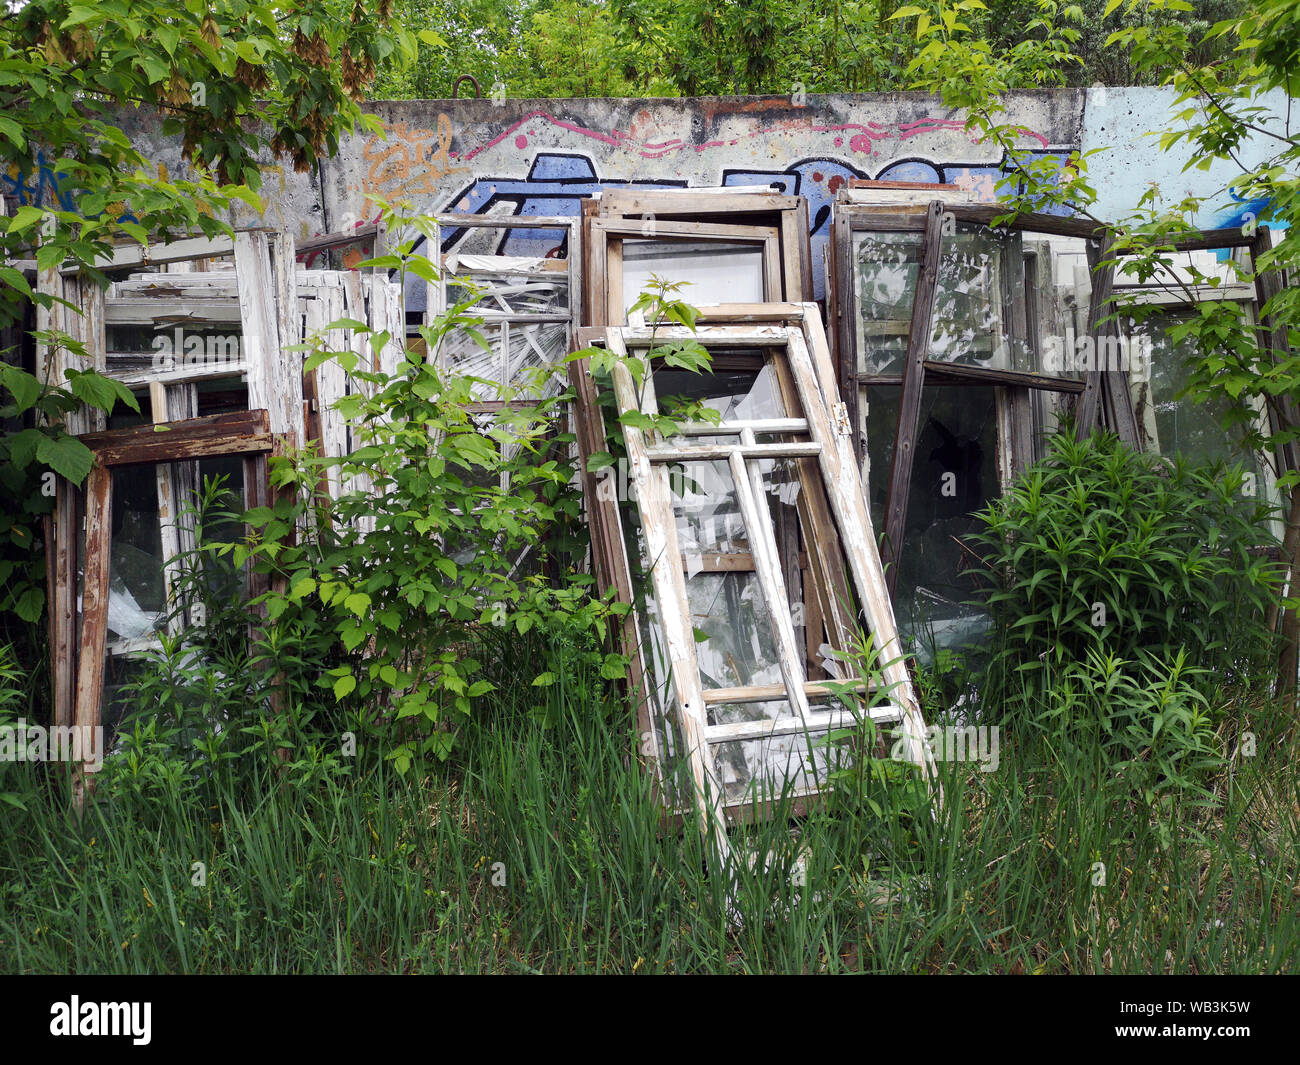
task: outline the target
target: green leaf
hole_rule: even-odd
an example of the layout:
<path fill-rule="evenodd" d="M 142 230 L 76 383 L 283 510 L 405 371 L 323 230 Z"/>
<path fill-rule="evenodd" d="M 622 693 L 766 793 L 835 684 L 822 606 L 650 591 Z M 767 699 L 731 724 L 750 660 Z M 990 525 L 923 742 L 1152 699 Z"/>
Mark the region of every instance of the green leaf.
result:
<path fill-rule="evenodd" d="M 57 473 L 75 484 L 80 485 L 88 475 L 93 464 L 93 454 L 79 439 L 65 435 L 56 437 L 46 436 L 36 448 L 36 459 L 45 464 Z"/>
<path fill-rule="evenodd" d="M 356 687 L 356 679 L 350 674 L 340 677 L 336 680 L 333 686 L 333 692 L 337 700 L 341 699 L 352 692 Z"/>
<path fill-rule="evenodd" d="M 41 382 L 33 375 L 13 366 L 3 365 L 3 383 L 13 396 L 17 407 L 17 412 L 21 413 L 34 405 L 42 390 Z"/>
<path fill-rule="evenodd" d="M 19 598 L 15 606 L 15 611 L 19 618 L 25 622 L 32 624 L 38 622 L 43 612 L 45 601 L 45 594 L 42 588 L 36 587 L 28 587 Z"/>
<path fill-rule="evenodd" d="M 9 221 L 9 232 L 14 233 L 23 232 L 42 222 L 45 216 L 45 212 L 38 208 L 27 205 L 22 205 L 16 211 Z"/>
<path fill-rule="evenodd" d="M 371 603 L 371 599 L 369 595 L 360 592 L 356 592 L 347 596 L 343 604 L 346 609 L 355 615 L 359 617 L 363 616 L 369 610 Z"/>

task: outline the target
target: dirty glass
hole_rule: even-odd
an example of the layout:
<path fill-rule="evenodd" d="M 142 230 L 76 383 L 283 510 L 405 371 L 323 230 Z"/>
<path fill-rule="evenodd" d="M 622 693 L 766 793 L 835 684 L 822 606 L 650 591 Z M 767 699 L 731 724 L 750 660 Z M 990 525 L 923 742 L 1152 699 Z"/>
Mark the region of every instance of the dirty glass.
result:
<path fill-rule="evenodd" d="M 480 269 L 472 257 L 468 262 L 459 259 L 460 264 L 470 268 L 471 272 L 448 278 L 446 300 L 448 307 L 473 300 L 469 313 L 487 315 L 569 314 L 567 263 L 563 260 L 542 260 L 529 265 L 528 269 L 509 270 L 510 259 L 499 260 L 503 268 L 498 270 Z"/>
<path fill-rule="evenodd" d="M 152 637 L 162 626 L 166 605 L 156 468 L 152 466 L 132 466 L 112 471 L 112 529 L 108 618 L 109 642 L 138 640 Z"/>
<path fill-rule="evenodd" d="M 1174 312 L 1166 312 L 1126 322 L 1139 369 L 1129 373 L 1130 390 L 1144 449 L 1166 457 L 1178 455 L 1196 462 L 1222 461 L 1242 465 L 1246 472 L 1253 475 L 1258 497 L 1276 505 L 1278 501 L 1271 474 L 1258 455 L 1241 444 L 1241 432 L 1246 426 L 1225 427 L 1224 419 L 1232 408 L 1226 396 L 1199 403 L 1183 394 L 1190 380 L 1190 362 L 1196 358 L 1196 344 L 1190 337 L 1175 342 L 1167 333 L 1187 316 Z M 1259 412 L 1239 405 L 1237 410 L 1258 423 Z"/>
<path fill-rule="evenodd" d="M 131 642 L 151 640 L 166 627 L 167 608 L 161 521 L 158 498 L 158 476 L 162 469 L 177 471 L 178 463 L 162 467 L 153 465 L 121 467 L 113 470 L 108 625 L 108 645 L 120 644 L 122 652 L 129 651 Z M 220 481 L 225 494 L 216 499 L 214 509 L 208 516 L 207 539 L 223 543 L 242 536 L 242 526 L 227 517 L 243 509 L 243 461 L 235 456 L 203 459 L 196 464 L 200 484 Z M 202 576 L 210 595 L 235 595 L 240 580 L 229 563 L 203 555 Z M 172 521 L 193 529 L 197 498 L 182 499 Z M 195 567 L 201 560 L 192 558 L 178 560 L 179 565 Z"/>
<path fill-rule="evenodd" d="M 476 399 L 481 402 L 490 402 L 508 398 L 538 398 L 557 394 L 564 385 L 560 368 L 568 349 L 568 329 L 564 323 L 519 323 L 498 321 L 475 326 L 475 330 L 486 344 L 486 349 L 468 330 L 460 329 L 448 333 L 442 340 L 438 353 L 440 364 L 449 375 L 477 378 L 472 387 Z"/>
<path fill-rule="evenodd" d="M 1028 257 L 1029 284 L 1032 297 L 1027 305 L 1030 317 L 1029 334 L 1035 346 L 1035 359 L 1028 369 L 1037 370 L 1049 375 L 1078 379 L 1092 367 L 1088 358 L 1090 344 L 1088 326 L 1092 288 L 1092 274 L 1088 263 L 1086 242 L 1078 238 L 1068 238 L 1029 233 L 1025 235 L 1036 253 Z"/>
<path fill-rule="evenodd" d="M 826 732 L 805 735 L 801 733 L 753 740 L 727 741 L 714 745 L 714 754 L 727 802 L 769 799 L 785 794 L 795 796 L 816 790 L 825 783 L 831 751 L 823 742 Z M 791 712 L 787 703 L 779 703 L 767 717 L 787 717 Z M 768 707 L 772 704 L 754 704 L 750 706 Z"/>
<path fill-rule="evenodd" d="M 969 571 L 976 562 L 962 541 L 981 526 L 972 515 L 1001 494 L 998 470 L 997 389 L 987 387 L 930 385 L 923 390 L 903 541 L 896 555 L 899 569 L 894 604 L 899 631 L 923 657 L 931 646 L 958 646 L 978 638 L 987 624 L 984 615 L 965 605 L 975 590 Z M 869 465 L 866 487 L 872 518 L 878 533 L 882 530 L 901 390 L 898 386 L 875 386 L 863 389 L 863 410 Z"/>
<path fill-rule="evenodd" d="M 958 223 L 943 233 L 928 358 L 936 360 L 995 369 L 1031 371 L 1037 369 L 1032 348 L 1024 342 L 1025 279 L 1022 237 L 1019 232 Z"/>
<path fill-rule="evenodd" d="M 118 375 L 152 370 L 159 372 L 182 370 L 200 371 L 206 368 L 240 366 L 244 363 L 241 324 L 236 320 L 230 323 L 176 324 L 167 323 L 110 325 L 106 327 L 106 372 Z"/>
<path fill-rule="evenodd" d="M 668 281 L 685 283 L 676 296 L 694 305 L 763 302 L 765 298 L 763 244 L 754 242 L 746 243 L 719 241 L 677 241 L 646 239 L 624 239 L 622 243 L 623 259 L 623 307 L 628 309 L 655 276 Z"/>
<path fill-rule="evenodd" d="M 916 288 L 923 234 L 916 232 L 854 232 L 853 239 L 854 280 L 857 308 L 857 330 L 858 372 L 872 374 L 902 374 Z"/>
<path fill-rule="evenodd" d="M 831 741 L 827 730 L 755 739 L 723 741 L 712 746 L 727 802 L 736 802 L 749 799 L 774 798 L 783 794 L 791 797 L 816 791 L 825 785 L 829 772 L 851 762 L 851 745 L 839 739 Z M 794 716 L 794 710 L 785 699 L 766 702 L 717 707 L 721 721 L 728 723 L 767 719 L 774 720 Z M 840 703 L 823 700 L 811 702 L 810 711 L 814 714 L 843 707 Z"/>
<path fill-rule="evenodd" d="M 653 380 L 659 409 L 666 413 L 675 402 L 700 401 L 707 407 L 718 411 L 723 421 L 750 421 L 799 415 L 788 413 L 780 393 L 775 371 L 769 363 L 760 368 L 732 370 L 716 369 L 700 374 L 684 370 L 659 368 L 654 371 Z M 731 436 L 692 437 L 693 442 L 735 442 L 737 437 Z M 759 352 L 744 352 L 742 357 L 760 358 Z M 674 438 L 674 442 L 684 442 L 684 438 Z"/>

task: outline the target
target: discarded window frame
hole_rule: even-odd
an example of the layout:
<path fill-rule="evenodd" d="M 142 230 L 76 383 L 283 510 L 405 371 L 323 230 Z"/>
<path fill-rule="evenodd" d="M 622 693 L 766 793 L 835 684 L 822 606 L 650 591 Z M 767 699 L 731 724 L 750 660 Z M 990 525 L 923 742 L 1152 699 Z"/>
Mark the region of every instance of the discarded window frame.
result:
<path fill-rule="evenodd" d="M 780 286 L 768 282 L 766 299 L 799 303 L 813 298 L 814 288 L 809 242 L 809 209 L 803 196 L 777 194 L 768 185 L 739 185 L 688 189 L 604 189 L 598 197 L 582 202 L 584 253 L 588 262 L 588 277 L 596 280 L 602 261 L 594 244 L 589 224 L 596 218 L 636 223 L 641 237 L 653 237 L 661 224 L 692 224 L 746 226 L 777 230 L 775 250 L 779 268 L 770 271 L 772 279 L 779 276 Z M 607 305 L 591 299 L 587 307 L 589 324 L 619 324 L 621 319 L 599 316 Z M 687 294 L 688 303 L 755 303 L 755 299 L 738 299 L 732 294 L 723 299 L 707 300 Z"/>
<path fill-rule="evenodd" d="M 63 505 L 57 517 L 53 553 L 52 642 L 56 681 L 55 724 L 94 729 L 103 724 L 105 665 L 113 651 L 108 634 L 123 635 L 122 605 L 114 615 L 111 593 L 115 567 L 114 546 L 127 530 L 114 528 L 115 479 L 129 470 L 231 457 L 241 463 L 244 502 L 249 507 L 267 504 L 272 496 L 266 467 L 268 456 L 281 448 L 282 439 L 271 432 L 268 411 L 254 410 L 84 434 L 80 438 L 94 454 L 94 463 L 83 492 L 60 480 L 58 491 Z M 266 589 L 250 570 L 248 593 L 253 597 Z M 77 514 L 84 514 L 84 536 L 77 535 Z M 161 588 L 155 590 L 154 607 L 161 606 Z"/>
<path fill-rule="evenodd" d="M 781 790 L 795 799 L 815 794 L 823 782 L 829 748 L 816 748 L 817 737 L 860 718 L 862 707 L 838 708 L 829 688 L 811 679 L 809 648 L 798 630 L 807 627 L 791 580 L 812 582 L 831 649 L 850 652 L 861 623 L 882 655 L 888 700 L 870 709 L 872 718 L 902 724 L 914 763 L 927 765 L 923 725 L 899 648 L 846 427 L 825 399 L 831 366 L 815 308 L 804 308 L 803 328 L 703 326 L 696 338 L 715 355 L 713 370 L 693 390 L 722 413 L 722 423 L 683 425 L 680 438 L 662 442 L 630 425 L 623 428 L 634 507 L 616 515 L 610 491 L 592 517 L 596 540 L 611 540 L 610 523 L 626 519 L 620 540 L 625 560 L 636 554 L 651 576 L 653 593 L 639 611 L 641 667 L 645 672 L 654 768 L 669 805 L 698 808 L 706 824 L 759 814 Z M 683 386 L 671 372 L 654 371 L 639 400 L 627 366 L 616 362 L 612 383 L 619 411 L 657 412 L 656 391 Z M 615 355 L 643 349 L 687 330 L 609 329 L 606 340 Z M 808 561 L 802 573 L 782 566 L 781 538 L 796 535 Z M 579 391 L 579 421 L 591 429 L 596 417 L 594 383 Z M 814 652 L 824 673 L 844 676 L 836 657 L 820 647 Z M 674 768 L 688 766 L 693 795 L 674 791 Z M 601 574 L 602 582 L 631 583 L 627 574 Z"/>
<path fill-rule="evenodd" d="M 1170 331 L 1196 314 L 1196 304 L 1212 300 L 1233 305 L 1239 312 L 1242 334 L 1254 335 L 1267 352 L 1271 339 L 1262 321 L 1257 285 L 1242 280 L 1243 270 L 1253 274 L 1254 240 L 1271 241 L 1267 230 L 1244 245 L 1239 230 L 1232 230 L 1230 244 L 1220 247 L 1209 246 L 1209 233 L 1190 236 L 1179 243 L 1198 245 L 1162 254 L 1155 275 L 1141 279 L 1125 255 L 1116 256 L 1113 299 L 1118 339 L 1129 355 L 1131 369 L 1129 381 L 1141 449 L 1168 458 L 1179 456 L 1198 461 L 1223 461 L 1242 464 L 1248 478 L 1243 488 L 1252 503 L 1260 500 L 1275 509 L 1270 531 L 1282 538 L 1282 495 L 1276 482 L 1288 466 L 1285 446 L 1276 453 L 1250 450 L 1245 441 L 1251 437 L 1267 438 L 1288 416 L 1282 401 L 1234 401 L 1225 395 L 1202 403 L 1184 395 L 1195 353 L 1191 339 L 1176 340 Z M 1224 424 L 1230 417 L 1239 430 Z"/>
<path fill-rule="evenodd" d="M 1093 226 L 1053 216 L 1025 215 L 995 230 L 990 225 L 1000 210 L 947 199 L 882 207 L 862 204 L 866 189 L 836 203 L 831 248 L 839 381 L 856 413 L 864 481 L 882 531 L 881 552 L 901 627 L 920 654 L 978 639 L 986 622 L 964 603 L 970 596 L 962 538 L 974 529 L 974 515 L 1038 456 L 1043 435 L 1072 403 L 1080 423 L 1096 416 L 1098 392 L 1128 395 L 1097 370 L 1095 360 L 1074 357 L 1094 348 L 1102 306 L 1085 263 L 1101 253 Z"/>
<path fill-rule="evenodd" d="M 439 251 L 434 259 L 436 279 L 424 283 L 419 300 L 411 303 L 424 307 L 426 324 L 455 305 L 470 303 L 466 313 L 484 320 L 481 336 L 488 342 L 488 351 L 466 330 L 453 330 L 429 357 L 446 371 L 483 380 L 479 409 L 496 410 L 505 402 L 525 403 L 556 394 L 563 388 L 563 361 L 571 347 L 578 314 L 576 303 L 581 286 L 578 272 L 576 219 L 566 218 L 437 214 Z M 418 283 L 411 277 L 407 289 Z"/>

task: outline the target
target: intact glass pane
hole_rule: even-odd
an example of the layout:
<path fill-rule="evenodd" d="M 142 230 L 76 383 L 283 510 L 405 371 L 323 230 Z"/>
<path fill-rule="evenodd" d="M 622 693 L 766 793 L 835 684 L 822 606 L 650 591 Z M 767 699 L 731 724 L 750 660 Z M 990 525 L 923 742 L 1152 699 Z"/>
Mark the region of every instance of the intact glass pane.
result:
<path fill-rule="evenodd" d="M 681 241 L 625 239 L 622 243 L 623 257 L 623 304 L 625 309 L 631 306 L 650 282 L 652 275 L 671 282 L 682 282 L 685 286 L 677 295 L 693 305 L 764 302 L 765 294 L 762 245 L 758 243 L 737 243 L 721 241 Z"/>
<path fill-rule="evenodd" d="M 501 259 L 504 268 L 499 271 L 481 270 L 448 278 L 446 304 L 452 306 L 472 300 L 473 304 L 467 313 L 478 315 L 563 314 L 569 311 L 567 264 L 564 260 L 538 260 L 531 265 L 535 268 L 525 271 L 511 271 L 505 268 L 512 260 Z"/>
<path fill-rule="evenodd" d="M 505 383 L 503 361 L 501 353 L 506 326 L 502 324 L 485 324 L 475 329 L 486 343 L 486 348 L 466 330 L 459 329 L 449 332 L 442 340 L 437 353 L 438 362 L 445 372 L 460 377 L 481 378 L 482 384 L 475 383 L 474 392 L 479 399 L 485 401 L 501 399 L 501 388 Z"/>
<path fill-rule="evenodd" d="M 960 224 L 942 238 L 929 357 L 936 360 L 989 368 L 1031 371 L 1035 369 L 1032 349 L 1015 337 L 1027 335 L 1024 300 L 1025 280 L 1023 247 L 1020 232 Z"/>
<path fill-rule="evenodd" d="M 857 332 L 858 372 L 874 374 L 902 374 L 915 294 L 923 234 L 916 232 L 856 232 L 853 236 L 854 285 L 857 298 Z"/>
<path fill-rule="evenodd" d="M 792 796 L 817 790 L 824 786 L 829 772 L 851 762 L 851 745 L 841 740 L 829 741 L 827 731 L 748 740 L 723 741 L 712 746 L 727 802 L 774 799 L 784 794 Z M 721 720 L 726 723 L 791 717 L 795 712 L 785 699 L 767 702 L 717 707 Z M 810 708 L 813 713 L 842 708 L 841 703 L 813 702 Z"/>
<path fill-rule="evenodd" d="M 1226 396 L 1199 403 L 1183 395 L 1190 378 L 1189 362 L 1196 357 L 1196 344 L 1190 337 L 1176 342 L 1167 333 L 1184 317 L 1173 311 L 1147 316 L 1141 321 L 1129 320 L 1126 331 L 1130 338 L 1130 350 L 1136 349 L 1138 357 L 1129 361 L 1136 367 L 1129 374 L 1130 389 L 1144 449 L 1169 457 L 1177 455 L 1199 462 L 1223 461 L 1242 465 L 1247 472 L 1253 473 L 1261 493 L 1273 486 L 1257 454 L 1241 445 L 1239 432 L 1226 428 L 1224 420 L 1233 406 Z M 1238 412 L 1256 422 L 1260 415 L 1253 409 L 1238 405 Z"/>

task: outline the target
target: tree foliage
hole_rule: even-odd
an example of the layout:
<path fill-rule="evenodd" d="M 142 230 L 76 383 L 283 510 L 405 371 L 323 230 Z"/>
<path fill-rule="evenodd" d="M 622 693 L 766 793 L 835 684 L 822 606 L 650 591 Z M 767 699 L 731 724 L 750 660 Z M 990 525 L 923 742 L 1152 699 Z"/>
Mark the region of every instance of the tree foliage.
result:
<path fill-rule="evenodd" d="M 32 0 L 0 17 L 0 162 L 23 203 L 0 223 L 0 327 L 20 325 L 27 302 L 49 309 L 55 297 L 34 289 L 15 261 L 33 262 L 41 270 L 70 265 L 103 286 L 109 281 L 93 264 L 118 241 L 148 242 L 183 233 L 227 233 L 231 208 L 241 202 L 257 208 L 262 166 L 279 162 L 303 172 L 337 148 L 339 136 L 365 120 L 358 105 L 380 64 L 394 65 L 415 56 L 421 34 L 401 28 L 386 32 L 387 0 L 376 11 L 355 0 Z M 0 614 L 30 623 L 40 618 L 45 592 L 35 529 L 51 505 L 49 470 L 80 483 L 90 468 L 90 453 L 63 430 L 64 416 L 82 403 L 105 410 L 136 404 L 124 387 L 74 363 L 86 351 L 68 335 L 50 332 L 36 337 L 38 344 L 64 349 L 74 364 L 63 381 L 38 378 L 16 349 L 0 355 L 0 419 L 17 431 L 0 436 L 0 533 L 6 541 L 0 561 Z M 161 113 L 161 133 L 180 139 L 185 174 L 170 173 L 127 128 L 139 112 L 147 121 Z"/>

